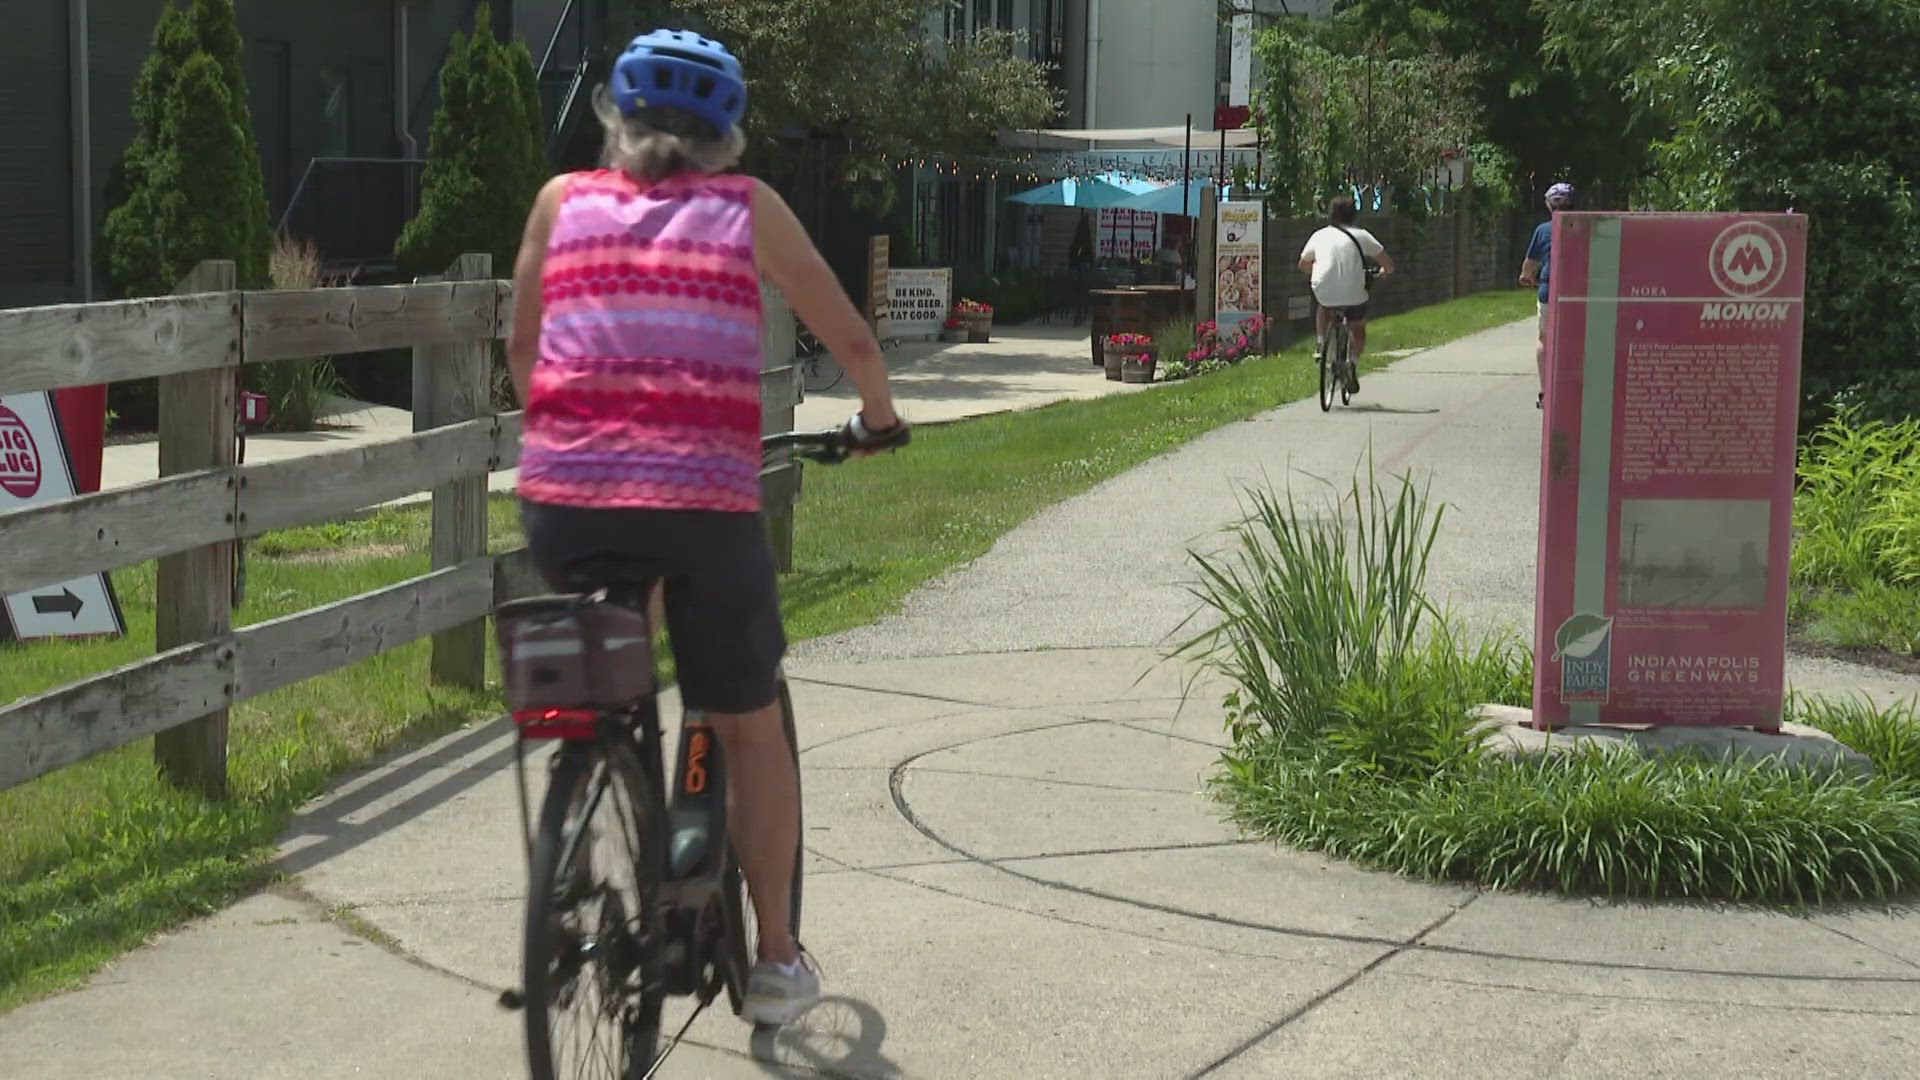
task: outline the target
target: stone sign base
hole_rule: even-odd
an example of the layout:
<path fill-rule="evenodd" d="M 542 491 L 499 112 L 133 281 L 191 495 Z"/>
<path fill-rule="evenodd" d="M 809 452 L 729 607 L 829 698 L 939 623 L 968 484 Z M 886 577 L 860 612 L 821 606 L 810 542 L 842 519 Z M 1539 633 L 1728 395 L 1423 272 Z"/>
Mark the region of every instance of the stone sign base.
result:
<path fill-rule="evenodd" d="M 1679 727 L 1567 726 L 1551 732 L 1533 730 L 1531 709 L 1497 705 L 1482 705 L 1479 726 L 1486 735 L 1486 748 L 1497 754 L 1513 757 L 1542 754 L 1563 754 L 1588 746 L 1649 757 L 1674 752 L 1690 752 L 1712 757 L 1728 757 L 1755 762 L 1769 761 L 1807 768 L 1820 773 L 1847 772 L 1865 779 L 1876 772 L 1870 759 L 1817 728 L 1784 722 L 1778 735 L 1737 728 Z"/>

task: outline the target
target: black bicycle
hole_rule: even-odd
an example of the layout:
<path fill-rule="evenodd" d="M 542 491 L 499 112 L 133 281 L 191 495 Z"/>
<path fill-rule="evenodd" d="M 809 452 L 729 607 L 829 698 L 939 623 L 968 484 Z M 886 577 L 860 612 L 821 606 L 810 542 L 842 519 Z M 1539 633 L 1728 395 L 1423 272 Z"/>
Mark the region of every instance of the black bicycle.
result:
<path fill-rule="evenodd" d="M 742 1010 L 753 960 L 754 922 L 744 879 L 727 836 L 725 763 L 718 739 L 699 713 L 688 711 L 678 736 L 671 788 L 667 788 L 648 600 L 668 569 L 616 557 L 601 557 L 570 567 L 567 594 L 508 602 L 496 611 L 499 643 L 515 725 L 523 832 L 529 823 L 524 753 L 529 742 L 555 742 L 546 792 L 529 839 L 530 882 L 523 937 L 523 988 L 503 996 L 503 1005 L 523 1008 L 529 1064 L 533 1080 L 586 1077 L 638 1080 L 651 1076 L 702 1010 L 724 990 L 736 1015 Z M 827 465 L 844 461 L 857 449 L 845 430 L 788 434 L 763 438 L 763 456 L 771 463 L 786 454 Z M 662 1046 L 662 1007 L 669 996 L 696 997 L 694 1013 Z M 783 675 L 778 698 L 789 750 L 798 756 L 791 698 Z M 791 919 L 797 936 L 801 910 L 801 851 L 795 853 Z"/>
<path fill-rule="evenodd" d="M 1319 378 L 1319 403 L 1323 412 L 1330 411 L 1336 386 L 1342 406 L 1350 404 L 1354 379 L 1350 327 L 1346 308 L 1331 308 L 1332 317 L 1320 343 Z"/>
<path fill-rule="evenodd" d="M 838 384 L 845 372 L 814 334 L 800 320 L 796 321 L 795 363 L 800 368 L 803 388 L 810 392 L 823 392 Z"/>

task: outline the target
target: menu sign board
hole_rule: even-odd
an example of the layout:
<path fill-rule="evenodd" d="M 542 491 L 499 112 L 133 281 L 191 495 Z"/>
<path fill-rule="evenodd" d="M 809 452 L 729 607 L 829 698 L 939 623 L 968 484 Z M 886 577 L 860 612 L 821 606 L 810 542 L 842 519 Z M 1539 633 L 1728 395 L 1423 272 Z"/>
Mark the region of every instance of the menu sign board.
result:
<path fill-rule="evenodd" d="M 1546 410 L 1542 460 L 1534 701 L 1536 726 L 1601 723 L 1779 728 L 1783 703 L 1789 559 L 1803 319 L 1807 217 L 1787 214 L 1562 214 L 1554 222 L 1550 282 Z"/>
<path fill-rule="evenodd" d="M 1259 201 L 1222 201 L 1217 209 L 1215 317 L 1222 333 L 1262 311 L 1263 207 Z"/>

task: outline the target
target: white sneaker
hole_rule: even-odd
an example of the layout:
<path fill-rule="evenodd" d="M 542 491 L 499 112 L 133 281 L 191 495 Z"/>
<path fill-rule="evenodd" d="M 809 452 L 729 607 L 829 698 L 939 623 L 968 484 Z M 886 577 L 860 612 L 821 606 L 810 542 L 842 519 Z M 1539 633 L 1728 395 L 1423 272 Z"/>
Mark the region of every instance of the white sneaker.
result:
<path fill-rule="evenodd" d="M 787 1025 L 812 1008 L 820 1000 L 821 986 L 819 974 L 811 957 L 803 951 L 795 962 L 789 965 L 763 960 L 757 962 L 751 972 L 741 1014 L 742 1018 L 753 1024 L 778 1027 Z"/>

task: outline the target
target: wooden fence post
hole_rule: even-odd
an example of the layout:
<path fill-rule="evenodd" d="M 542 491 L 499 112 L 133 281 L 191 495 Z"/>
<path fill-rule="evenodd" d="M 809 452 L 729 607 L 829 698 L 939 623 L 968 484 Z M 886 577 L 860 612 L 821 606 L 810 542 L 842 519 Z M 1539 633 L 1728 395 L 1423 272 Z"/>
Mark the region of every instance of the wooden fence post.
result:
<path fill-rule="evenodd" d="M 1473 191 L 1472 162 L 1470 157 L 1463 160 L 1461 185 L 1454 190 L 1455 248 L 1453 297 L 1457 299 L 1471 293 L 1474 287 L 1473 236 L 1474 223 L 1471 204 Z"/>
<path fill-rule="evenodd" d="M 237 366 L 163 376 L 159 380 L 159 472 L 162 477 L 235 465 L 236 459 L 237 388 L 241 369 Z M 156 651 L 162 651 L 226 635 L 231 629 L 234 567 L 232 542 L 221 542 L 159 559 L 156 587 Z M 154 759 L 164 779 L 215 800 L 227 794 L 228 710 L 223 709 L 154 735 Z M 177 285 L 176 294 L 230 292 L 236 289 L 236 264 L 230 260 L 203 261 Z M 233 319 L 242 319 L 240 296 L 234 296 Z M 227 521 L 233 523 L 238 501 L 229 510 Z M 235 333 L 235 352 L 243 335 Z"/>
<path fill-rule="evenodd" d="M 491 338 L 455 343 L 414 347 L 415 387 L 425 389 L 425 400 L 414 400 L 414 427 L 417 432 L 491 414 Z M 448 568 L 487 554 L 487 474 L 482 472 L 441 485 L 432 494 L 430 557 L 433 570 Z M 477 690 L 485 686 L 486 624 L 483 618 L 434 635 L 429 672 L 433 681 Z M 447 282 L 484 281 L 493 277 L 490 254 L 465 254 L 456 259 L 442 279 Z"/>
<path fill-rule="evenodd" d="M 792 430 L 800 382 L 794 364 L 796 338 L 792 311 L 778 287 L 763 281 L 761 288 L 763 315 L 761 402 L 763 435 Z M 761 474 L 762 510 L 778 571 L 786 572 L 792 570 L 794 539 L 794 503 L 798 497 L 799 466 L 788 463 Z"/>

